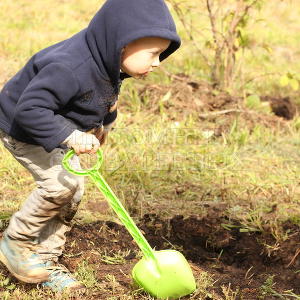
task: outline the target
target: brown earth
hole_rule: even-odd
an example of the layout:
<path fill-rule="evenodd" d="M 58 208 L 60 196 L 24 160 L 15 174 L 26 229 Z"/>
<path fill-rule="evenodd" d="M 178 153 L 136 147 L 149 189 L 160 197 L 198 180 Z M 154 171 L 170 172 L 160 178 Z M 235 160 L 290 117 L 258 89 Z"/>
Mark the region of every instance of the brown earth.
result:
<path fill-rule="evenodd" d="M 206 217 L 189 216 L 185 218 L 179 215 L 168 220 L 164 220 L 154 214 L 145 215 L 139 222 L 139 226 L 152 246 L 157 250 L 174 248 L 182 252 L 190 263 L 197 281 L 205 271 L 213 277 L 214 284 L 207 288 L 208 295 L 205 299 L 225 299 L 221 288 L 228 287 L 237 292 L 237 299 L 277 299 L 276 294 L 263 296 L 263 287 L 267 279 L 273 276 L 273 292 L 282 293 L 291 289 L 295 295 L 300 295 L 300 227 L 290 223 L 283 224 L 284 230 L 289 232 L 290 239 L 277 243 L 272 235 L 267 231 L 263 233 L 257 232 L 241 232 L 239 223 L 229 219 L 223 214 L 223 210 L 213 207 Z M 134 287 L 130 275 L 132 268 L 139 258 L 139 250 L 124 227 L 114 222 L 101 222 L 89 224 L 75 224 L 68 236 L 65 254 L 61 260 L 71 271 L 75 271 L 79 264 L 86 261 L 95 268 L 95 275 L 99 283 L 98 290 L 94 291 L 92 289 L 84 296 L 80 296 L 80 299 L 117 299 L 146 299 L 146 295 L 140 292 L 133 294 Z M 199 295 L 183 298 L 186 299 L 204 299 Z M 25 285 L 25 290 L 32 289 L 31 285 Z M 131 295 L 130 298 L 122 298 L 122 295 Z M 296 299 L 287 296 L 280 299 Z M 1 266 L 2 273 L 9 275 Z M 118 260 L 112 258 L 117 256 L 123 257 Z"/>
<path fill-rule="evenodd" d="M 242 126 L 247 126 L 251 131 L 258 123 L 272 129 L 285 129 L 287 126 L 286 120 L 292 120 L 297 112 L 297 107 L 293 100 L 288 97 L 283 97 L 268 95 L 261 95 L 260 98 L 262 102 L 269 106 L 273 114 L 269 114 L 249 109 L 245 106 L 243 97 L 231 95 L 227 92 L 215 90 L 210 84 L 204 81 L 197 81 L 183 74 L 171 75 L 172 81 L 171 85 L 148 84 L 142 86 L 139 90 L 139 95 L 144 108 L 148 113 L 159 114 L 161 109 L 165 109 L 168 118 L 171 120 L 185 119 L 188 115 L 193 115 L 201 121 L 206 120 L 214 123 L 216 137 L 226 130 L 231 126 L 233 120 L 238 116 Z M 128 107 L 129 103 L 124 103 L 122 109 Z M 226 116 L 226 123 L 223 118 L 219 117 Z M 169 97 L 163 98 L 169 93 Z"/>
<path fill-rule="evenodd" d="M 182 252 L 189 261 L 197 281 L 205 271 L 213 277 L 214 284 L 207 288 L 208 295 L 205 299 L 225 299 L 221 288 L 228 287 L 237 292 L 237 299 L 277 299 L 276 294 L 263 296 L 263 287 L 267 279 L 273 276 L 273 291 L 279 293 L 291 290 L 300 297 L 300 227 L 290 223 L 283 224 L 284 230 L 289 232 L 289 239 L 276 244 L 273 236 L 267 232 L 241 232 L 239 223 L 229 219 L 217 207 L 210 209 L 208 216 L 200 218 L 196 216 L 185 217 L 178 215 L 168 220 L 164 220 L 154 214 L 145 215 L 138 225 L 144 233 L 151 246 L 157 250 L 174 248 Z M 75 271 L 79 264 L 85 261 L 92 265 L 99 285 L 97 290 L 90 289 L 87 294 L 79 299 L 116 299 L 146 299 L 146 295 L 141 292 L 132 293 L 136 288 L 133 284 L 130 275 L 132 267 L 139 259 L 139 249 L 123 226 L 113 222 L 101 222 L 89 224 L 75 224 L 68 237 L 65 253 L 61 260 L 71 271 Z M 204 299 L 201 295 L 183 298 L 186 299 Z M 24 285 L 17 283 L 26 290 L 30 290 L 33 285 Z M 10 277 L 7 271 L 1 265 L 1 272 Z M 294 299 L 296 298 L 287 296 L 280 299 Z M 129 298 L 122 298 L 122 295 L 130 295 Z M 114 260 L 118 255 L 123 258 Z M 16 284 L 16 280 L 10 279 Z M 4 289 L 0 287 L 0 292 Z"/>
<path fill-rule="evenodd" d="M 266 245 L 275 245 L 275 240 L 269 232 L 240 232 L 238 223 L 230 230 L 224 228 L 230 221 L 215 207 L 207 217 L 201 218 L 194 216 L 187 217 L 177 216 L 169 220 L 162 220 L 156 215 L 145 215 L 139 225 L 151 245 L 157 250 L 170 249 L 171 245 L 182 252 L 190 262 L 196 278 L 204 271 L 212 274 L 216 283 L 209 289 L 212 295 L 219 295 L 222 300 L 222 286 L 230 286 L 234 290 L 239 289 L 239 299 L 258 299 L 262 292 L 261 287 L 270 275 L 274 276 L 275 290 L 280 293 L 289 290 L 293 290 L 295 294 L 300 295 L 300 247 L 300 227 L 289 223 L 284 224 L 284 229 L 290 231 L 290 239 L 282 242 L 271 251 Z M 96 268 L 96 275 L 99 281 L 105 283 L 108 274 L 114 275 L 117 282 L 115 291 L 107 291 L 107 295 L 94 294 L 92 299 L 105 299 L 109 297 L 118 295 L 118 289 L 121 294 L 129 292 L 133 287 L 129 275 L 132 267 L 138 261 L 137 257 L 138 249 L 123 226 L 110 222 L 99 222 L 94 224 L 84 225 L 76 225 L 70 234 L 66 252 L 73 257 L 65 257 L 61 260 L 73 271 L 81 261 L 86 260 Z M 124 264 L 109 264 L 102 262 L 99 254 L 113 255 L 119 251 L 125 251 L 130 250 L 126 256 Z M 131 299 L 142 299 L 139 294 Z M 264 299 L 278 299 L 269 296 Z M 76 242 L 76 247 L 72 244 Z M 205 299 L 215 299 L 209 297 Z M 231 219 L 230 224 L 234 223 Z"/>

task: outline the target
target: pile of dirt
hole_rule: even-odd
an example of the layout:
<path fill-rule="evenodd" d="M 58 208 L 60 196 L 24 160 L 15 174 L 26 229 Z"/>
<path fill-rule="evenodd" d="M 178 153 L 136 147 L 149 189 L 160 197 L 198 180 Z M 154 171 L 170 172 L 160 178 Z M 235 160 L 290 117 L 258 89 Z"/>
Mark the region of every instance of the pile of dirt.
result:
<path fill-rule="evenodd" d="M 212 85 L 204 81 L 195 80 L 184 74 L 172 75 L 172 81 L 169 85 L 157 84 L 147 84 L 142 86 L 139 90 L 139 96 L 143 104 L 146 111 L 153 114 L 159 114 L 163 108 L 167 113 L 167 117 L 171 120 L 186 119 L 186 117 L 192 115 L 201 121 L 206 120 L 217 123 L 217 120 L 224 116 L 227 120 L 220 125 L 216 124 L 216 135 L 227 130 L 234 119 L 238 116 L 250 130 L 259 124 L 269 128 L 286 129 L 286 120 L 291 120 L 296 114 L 297 110 L 296 106 L 290 98 L 286 97 L 277 97 L 262 95 L 260 97 L 261 101 L 268 102 L 273 114 L 268 114 L 246 108 L 243 97 L 230 95 L 228 92 L 215 90 Z"/>
<path fill-rule="evenodd" d="M 151 245 L 157 250 L 174 248 L 180 250 L 191 263 L 196 278 L 200 276 L 202 272 L 206 272 L 213 276 L 215 283 L 209 290 L 216 295 L 222 295 L 222 287 L 230 285 L 233 290 L 239 290 L 239 299 L 257 299 L 261 294 L 261 288 L 269 277 L 273 279 L 275 284 L 274 288 L 279 294 L 291 289 L 296 294 L 300 294 L 300 252 L 299 248 L 300 242 L 300 227 L 290 223 L 284 224 L 284 229 L 289 232 L 290 238 L 280 243 L 276 242 L 274 238 L 270 232 L 240 232 L 241 225 L 237 222 L 229 220 L 220 212 L 214 213 L 208 217 L 199 218 L 195 216 L 186 217 L 177 216 L 165 221 L 156 215 L 145 215 L 139 225 Z M 66 251 L 68 257 L 64 257 L 63 262 L 73 271 L 82 260 L 86 260 L 96 268 L 96 275 L 99 281 L 105 282 L 107 274 L 112 274 L 118 283 L 119 293 L 126 293 L 133 288 L 129 274 L 131 269 L 138 260 L 139 250 L 123 226 L 112 222 L 98 222 L 93 224 L 83 225 L 76 225 L 70 233 Z M 111 264 L 100 257 L 104 254 L 112 256 L 121 253 L 127 253 L 122 264 Z M 99 297 L 95 294 L 93 299 L 106 299 Z M 138 295 L 135 299 L 141 299 Z M 230 223 L 231 227 L 225 226 Z"/>
<path fill-rule="evenodd" d="M 159 103 L 165 107 L 168 111 L 169 114 L 173 110 L 182 115 L 183 117 L 192 113 L 197 113 L 225 109 L 236 108 L 241 105 L 241 98 L 232 96 L 228 93 L 214 90 L 211 85 L 204 81 L 196 81 L 184 74 L 179 74 L 173 76 L 173 80 L 169 85 L 151 84 L 144 85 L 139 91 L 139 95 L 142 101 L 145 105 L 145 110 L 149 110 L 153 113 L 159 113 Z M 169 93 L 169 97 L 163 97 Z"/>
<path fill-rule="evenodd" d="M 276 284 L 276 290 L 281 292 L 293 289 L 295 293 L 300 294 L 300 276 L 299 272 L 300 264 L 300 227 L 290 223 L 283 224 L 284 229 L 290 231 L 290 238 L 280 243 L 276 242 L 274 238 L 270 232 L 240 232 L 242 225 L 229 219 L 220 213 L 207 217 L 200 218 L 193 216 L 186 218 L 182 216 L 177 216 L 166 222 L 154 215 L 148 215 L 144 217 L 142 228 L 145 232 L 150 243 L 158 249 L 162 249 L 171 245 L 177 245 L 183 252 L 185 256 L 195 264 L 200 269 L 213 274 L 217 281 L 215 288 L 220 291 L 221 285 L 225 286 L 231 284 L 231 286 L 239 289 L 241 299 L 258 299 L 262 287 L 268 276 L 274 276 L 273 279 Z M 226 227 L 228 223 L 232 227 Z M 168 241 L 169 245 L 164 242 Z"/>
<path fill-rule="evenodd" d="M 297 107 L 294 102 L 289 98 L 291 97 L 281 97 L 263 96 L 261 100 L 269 102 L 272 110 L 275 115 L 283 118 L 288 120 L 292 120 L 295 116 L 297 112 Z"/>

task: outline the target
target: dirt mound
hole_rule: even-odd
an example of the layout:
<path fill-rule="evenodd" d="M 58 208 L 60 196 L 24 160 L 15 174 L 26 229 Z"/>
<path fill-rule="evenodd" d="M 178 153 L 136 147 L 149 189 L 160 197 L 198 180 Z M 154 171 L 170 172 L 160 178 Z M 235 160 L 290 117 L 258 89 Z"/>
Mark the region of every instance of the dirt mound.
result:
<path fill-rule="evenodd" d="M 296 107 L 292 100 L 288 98 L 272 97 L 263 95 L 260 97 L 262 101 L 270 103 L 270 107 L 274 114 L 266 113 L 248 109 L 245 105 L 243 98 L 231 95 L 227 92 L 215 90 L 209 83 L 202 81 L 197 81 L 183 74 L 172 75 L 172 82 L 168 85 L 152 84 L 144 85 L 139 91 L 139 96 L 146 110 L 154 114 L 158 114 L 165 110 L 168 119 L 173 120 L 184 119 L 188 116 L 192 115 L 201 121 L 206 120 L 215 123 L 216 136 L 227 131 L 236 117 L 241 115 L 241 126 L 247 126 L 250 130 L 259 124 L 277 130 L 286 128 L 286 120 L 291 120 L 296 114 Z"/>
<path fill-rule="evenodd" d="M 147 110 L 149 110 L 154 113 L 159 113 L 161 106 L 168 110 L 168 113 L 174 110 L 180 113 L 184 116 L 191 114 L 207 111 L 213 111 L 223 109 L 235 108 L 240 105 L 241 98 L 232 96 L 228 93 L 214 90 L 212 86 L 206 82 L 194 80 L 183 74 L 178 74 L 173 77 L 173 81 L 168 85 L 150 84 L 143 87 L 139 92 L 139 96 L 141 97 L 141 101 L 145 104 Z"/>
<path fill-rule="evenodd" d="M 174 248 L 182 252 L 190 262 L 198 284 L 205 273 L 213 278 L 214 283 L 207 287 L 206 299 L 224 299 L 224 288 L 228 287 L 237 294 L 235 299 L 277 299 L 276 295 L 287 294 L 287 290 L 292 295 L 300 294 L 300 227 L 290 223 L 284 224 L 284 230 L 289 233 L 289 238 L 277 244 L 270 232 L 242 232 L 240 223 L 230 220 L 218 210 L 212 210 L 209 216 L 201 218 L 194 216 L 186 217 L 176 216 L 168 220 L 164 220 L 153 214 L 145 215 L 139 225 L 151 245 L 157 250 Z M 75 224 L 68 236 L 65 255 L 60 259 L 71 271 L 75 271 L 79 265 L 85 262 L 94 267 L 97 289 L 90 288 L 88 294 L 79 299 L 107 299 L 111 297 L 118 299 L 147 299 L 145 294 L 141 292 L 132 292 L 135 288 L 130 277 L 131 269 L 141 256 L 138 248 L 124 227 L 113 222 L 98 222 L 90 224 Z M 193 299 L 204 299 L 202 294 Z M 8 271 L 3 269 L 1 272 L 8 276 Z M 295 299 L 295 296 L 287 297 L 280 299 Z M 30 286 L 24 285 L 25 289 L 30 290 Z M 192 299 L 191 296 L 184 299 Z"/>
<path fill-rule="evenodd" d="M 298 226 L 288 223 L 284 225 L 285 230 L 290 230 L 291 234 L 291 238 L 279 244 L 275 240 L 273 236 L 268 232 L 240 232 L 241 224 L 231 221 L 228 228 L 229 220 L 224 216 L 205 217 L 200 219 L 195 216 L 185 218 L 182 216 L 177 216 L 173 218 L 166 223 L 153 215 L 144 216 L 144 223 L 142 226 L 150 243 L 158 249 L 165 248 L 167 239 L 169 245 L 177 245 L 183 252 L 186 257 L 193 262 L 200 268 L 214 275 L 218 281 L 216 285 L 220 289 L 222 285 L 225 286 L 231 283 L 232 287 L 239 288 L 241 296 L 245 299 L 258 299 L 261 289 L 268 277 L 276 282 L 276 290 L 283 291 L 293 289 L 296 293 L 300 294 L 300 276 L 299 272 L 300 264 L 300 229 Z"/>
<path fill-rule="evenodd" d="M 274 114 L 285 119 L 289 120 L 293 119 L 296 114 L 297 110 L 296 106 L 289 97 L 277 97 L 265 96 L 261 98 L 263 99 L 261 100 L 266 101 L 270 103 L 272 110 Z"/>
<path fill-rule="evenodd" d="M 269 288 L 274 288 L 274 292 L 282 293 L 291 289 L 296 294 L 300 294 L 300 256 L 299 252 L 300 238 L 300 228 L 293 224 L 288 223 L 284 225 L 285 230 L 290 232 L 290 238 L 278 244 L 269 232 L 240 232 L 241 225 L 231 220 L 228 226 L 230 220 L 218 213 L 202 218 L 177 216 L 169 220 L 162 220 L 156 215 L 145 215 L 139 225 L 151 245 L 157 250 L 174 248 L 181 251 L 191 263 L 197 279 L 203 271 L 211 274 L 216 282 L 210 289 L 213 295 L 222 295 L 222 287 L 230 285 L 232 289 L 238 291 L 239 299 L 258 299 L 263 292 L 263 288 L 269 280 L 275 281 Z M 118 283 L 119 294 L 132 290 L 132 284 L 129 276 L 131 269 L 138 259 L 139 250 L 123 226 L 110 222 L 99 222 L 94 224 L 84 225 L 76 225 L 70 233 L 66 252 L 70 257 L 63 257 L 63 262 L 70 268 L 74 270 L 83 259 L 97 267 L 97 278 L 104 283 L 108 273 L 113 275 Z M 119 253 L 125 253 L 122 263 L 115 264 L 103 259 L 103 255 L 114 257 Z M 95 293 L 94 299 L 106 299 L 98 298 Z M 141 299 L 138 295 L 136 299 Z"/>

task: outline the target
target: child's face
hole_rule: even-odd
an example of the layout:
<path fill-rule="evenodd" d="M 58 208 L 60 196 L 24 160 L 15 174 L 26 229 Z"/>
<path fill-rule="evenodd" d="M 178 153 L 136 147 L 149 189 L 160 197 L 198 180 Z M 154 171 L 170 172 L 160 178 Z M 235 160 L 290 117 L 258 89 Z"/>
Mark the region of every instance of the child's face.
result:
<path fill-rule="evenodd" d="M 156 67 L 158 67 L 160 63 L 159 56 L 163 52 L 168 48 L 170 44 L 169 40 L 157 37 L 146 37 L 134 41 L 125 46 L 122 51 L 121 62 L 121 70 L 131 76 L 135 78 L 143 78 Z"/>

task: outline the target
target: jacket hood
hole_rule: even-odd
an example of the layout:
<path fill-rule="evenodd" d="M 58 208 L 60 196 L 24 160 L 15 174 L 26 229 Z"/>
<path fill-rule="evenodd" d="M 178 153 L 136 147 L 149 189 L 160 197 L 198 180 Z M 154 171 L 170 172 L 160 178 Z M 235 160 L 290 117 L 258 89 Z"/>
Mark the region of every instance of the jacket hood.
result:
<path fill-rule="evenodd" d="M 97 64 L 101 73 L 107 79 L 111 81 L 114 85 L 118 83 L 120 76 L 121 51 L 124 46 L 137 39 L 145 37 L 159 37 L 171 40 L 169 47 L 160 55 L 160 60 L 162 61 L 179 48 L 181 41 L 176 31 L 176 27 L 172 17 L 164 0 L 107 0 L 92 20 L 87 28 L 86 35 L 88 45 L 93 57 Z"/>

